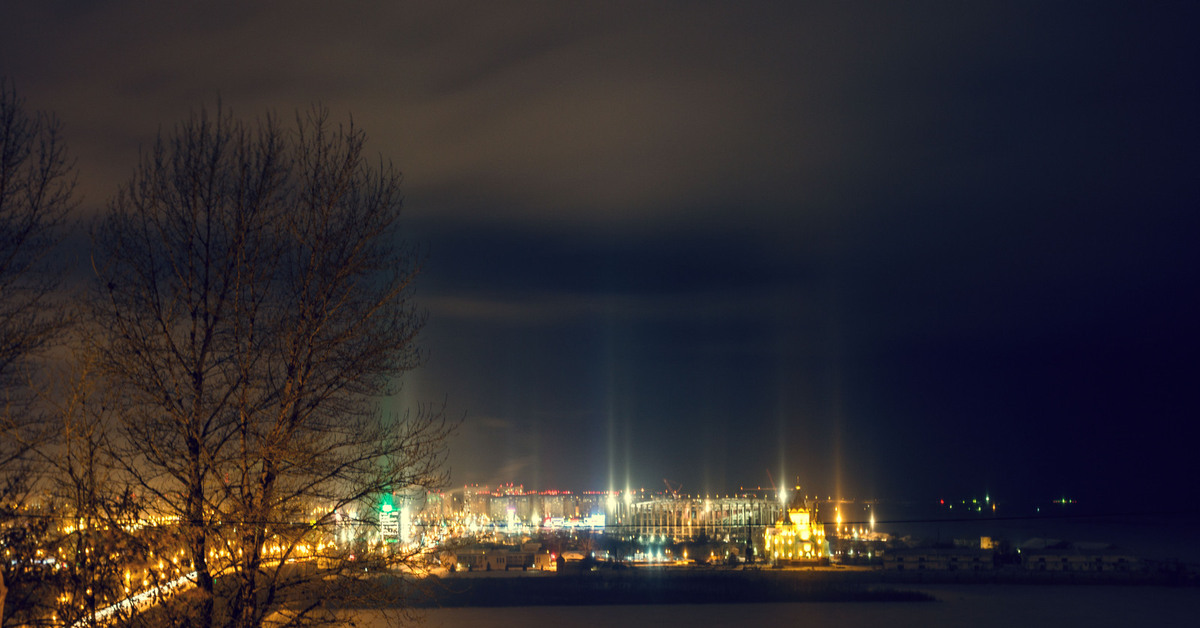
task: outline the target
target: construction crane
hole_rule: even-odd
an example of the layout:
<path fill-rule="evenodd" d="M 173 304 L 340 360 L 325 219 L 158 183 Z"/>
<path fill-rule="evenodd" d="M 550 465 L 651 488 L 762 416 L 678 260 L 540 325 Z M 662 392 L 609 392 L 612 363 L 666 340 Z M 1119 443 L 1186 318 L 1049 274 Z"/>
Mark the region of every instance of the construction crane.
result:
<path fill-rule="evenodd" d="M 674 497 L 679 498 L 679 492 L 682 487 L 682 483 L 674 483 L 667 479 L 663 477 L 663 481 L 666 486 L 668 493 Z"/>

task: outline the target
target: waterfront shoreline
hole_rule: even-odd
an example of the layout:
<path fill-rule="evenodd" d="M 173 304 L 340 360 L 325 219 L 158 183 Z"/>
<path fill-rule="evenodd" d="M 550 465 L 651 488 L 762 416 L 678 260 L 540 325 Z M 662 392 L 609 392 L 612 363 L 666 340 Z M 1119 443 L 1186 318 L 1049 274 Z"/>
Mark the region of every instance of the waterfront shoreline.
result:
<path fill-rule="evenodd" d="M 608 605 L 822 602 L 927 602 L 936 599 L 919 589 L 940 585 L 1131 586 L 1197 586 L 1194 581 L 1177 582 L 1162 578 L 1129 578 L 1127 574 L 1053 574 L 999 570 L 988 572 L 888 572 L 870 569 L 715 569 L 631 568 L 621 569 L 574 570 L 562 573 L 526 571 L 457 573 L 429 577 L 416 582 L 393 582 L 387 585 L 408 606 L 423 608 Z"/>
<path fill-rule="evenodd" d="M 654 569 L 630 569 L 619 571 L 599 571 L 540 575 L 533 577 L 470 577 L 452 576 L 429 581 L 424 588 L 426 594 L 412 601 L 418 607 L 472 607 L 731 603 L 826 602 L 926 602 L 935 599 L 924 593 L 887 587 L 878 582 L 860 578 L 814 578 L 804 573 L 780 571 L 697 571 Z"/>

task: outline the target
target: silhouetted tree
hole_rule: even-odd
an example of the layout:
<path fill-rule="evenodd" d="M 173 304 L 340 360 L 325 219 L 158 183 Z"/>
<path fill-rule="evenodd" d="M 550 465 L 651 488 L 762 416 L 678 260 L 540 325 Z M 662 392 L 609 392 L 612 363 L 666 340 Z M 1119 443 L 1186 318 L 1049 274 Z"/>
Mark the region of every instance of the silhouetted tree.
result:
<path fill-rule="evenodd" d="M 46 386 L 39 390 L 39 417 L 56 438 L 39 443 L 31 452 L 41 474 L 35 506 L 16 527 L 22 535 L 9 534 L 5 549 L 13 552 L 16 571 L 10 585 L 16 595 L 7 615 L 11 624 L 93 626 L 110 623 L 115 617 L 100 618 L 98 612 L 127 597 L 122 574 L 137 568 L 139 584 L 143 579 L 156 579 L 161 569 L 144 569 L 150 546 L 136 528 L 136 506 L 127 499 L 111 459 L 107 428 L 113 406 L 90 373 L 91 361 L 77 354 L 73 360 L 60 360 Z"/>
<path fill-rule="evenodd" d="M 45 112 L 30 113 L 7 78 L 0 77 L 0 531 L 11 531 L 10 523 L 32 483 L 32 470 L 26 457 L 32 444 L 37 440 L 36 424 L 29 409 L 22 364 L 51 344 L 66 320 L 48 305 L 55 292 L 60 274 L 50 255 L 70 211 L 75 179 L 57 118 Z M 7 589 L 3 575 L 10 562 L 0 566 L 0 623 L 2 623 Z"/>
<path fill-rule="evenodd" d="M 75 179 L 73 163 L 69 160 L 59 121 L 51 114 L 42 112 L 30 113 L 7 79 L 0 77 L 0 390 L 7 391 L 14 387 L 14 371 L 21 361 L 49 345 L 64 323 L 62 317 L 46 310 L 57 286 L 61 268 L 48 257 L 62 235 L 62 228 L 72 207 Z"/>
<path fill-rule="evenodd" d="M 310 623 L 328 617 L 319 605 L 343 592 L 364 590 L 347 584 L 371 568 L 411 560 L 416 550 L 389 550 L 363 531 L 373 524 L 374 502 L 382 492 L 440 486 L 448 426 L 440 410 L 423 407 L 405 416 L 382 416 L 376 407 L 378 398 L 396 391 L 399 376 L 421 363 L 415 340 L 424 318 L 411 301 L 411 283 L 419 269 L 417 253 L 399 242 L 400 176 L 390 164 L 369 165 L 363 153 L 365 137 L 354 125 L 334 126 L 323 108 L 300 114 L 288 128 L 270 116 L 248 125 L 218 107 L 214 115 L 203 110 L 161 137 L 114 200 L 96 233 L 98 280 L 89 315 L 101 370 L 121 396 L 116 457 L 161 520 L 177 521 L 199 591 L 194 607 L 161 610 L 188 614 L 171 619 L 195 625 L 260 626 L 270 614 L 273 622 Z"/>

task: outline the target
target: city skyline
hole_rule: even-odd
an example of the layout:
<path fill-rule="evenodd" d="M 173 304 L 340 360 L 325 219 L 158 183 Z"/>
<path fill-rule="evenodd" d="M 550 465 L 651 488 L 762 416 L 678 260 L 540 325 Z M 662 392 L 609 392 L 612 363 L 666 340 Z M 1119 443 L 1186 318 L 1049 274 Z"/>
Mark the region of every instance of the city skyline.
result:
<path fill-rule="evenodd" d="M 398 412 L 441 401 L 463 423 L 450 448 L 451 485 L 521 480 L 530 487 L 655 488 L 666 478 L 698 493 L 800 480 L 833 494 L 931 498 L 952 493 L 1165 501 L 1196 498 L 1187 426 L 1200 412 L 1196 394 L 1200 276 L 1198 159 L 1196 6 L 1189 5 L 994 3 L 864 4 L 750 3 L 443 4 L 367 3 L 356 11 L 305 1 L 291 8 L 230 2 L 181 7 L 127 0 L 96 6 L 78 2 L 10 4 L 0 9 L 0 68 L 32 109 L 55 112 L 79 167 L 80 218 L 96 215 L 129 175 L 155 134 L 218 100 L 246 119 L 323 103 L 367 131 L 369 152 L 391 161 L 405 174 L 402 231 L 428 253 L 415 296 L 430 315 L 420 341 L 427 358 L 384 409 Z M 67 252 L 85 260 L 88 236 L 80 229 Z"/>

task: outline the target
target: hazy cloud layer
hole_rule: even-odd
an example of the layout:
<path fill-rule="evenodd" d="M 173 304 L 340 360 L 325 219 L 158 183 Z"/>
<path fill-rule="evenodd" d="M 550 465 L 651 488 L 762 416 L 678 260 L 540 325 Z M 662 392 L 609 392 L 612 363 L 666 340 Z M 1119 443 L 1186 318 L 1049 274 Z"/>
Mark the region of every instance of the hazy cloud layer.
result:
<path fill-rule="evenodd" d="M 1193 415 L 1200 285 L 1200 183 L 1198 7 L 1192 3 L 897 2 L 160 2 L 149 1 L 6 3 L 0 7 L 0 68 L 34 107 L 57 111 L 79 162 L 87 209 L 99 207 L 131 171 L 140 147 L 199 107 L 221 101 L 245 118 L 323 103 L 367 129 L 371 148 L 403 169 L 413 237 L 431 252 L 418 295 L 430 310 L 430 363 L 405 390 L 465 405 L 469 433 L 455 457 L 458 480 L 497 479 L 500 468 L 573 488 L 594 488 L 620 469 L 655 482 L 661 475 L 714 489 L 762 480 L 763 458 L 791 460 L 814 478 L 839 465 L 838 476 L 863 491 L 996 482 L 1025 490 L 1050 476 L 1061 489 L 1134 486 L 1180 475 L 1184 446 L 1168 436 L 1176 422 Z M 1133 454 L 1148 460 L 1143 477 L 1090 461 Z M 1139 430 L 1117 439 L 1102 427 L 1133 420 Z M 1014 451 L 1034 462 L 1012 471 Z M 916 468 L 910 461 L 940 459 L 946 465 Z"/>
<path fill-rule="evenodd" d="M 1015 5 L 983 9 L 951 3 L 901 7 L 886 3 L 810 7 L 788 3 L 351 3 L 59 3 L 6 9 L 4 66 L 36 104 L 57 109 L 74 130 L 89 190 L 100 201 L 153 133 L 219 95 L 244 116 L 271 109 L 285 112 L 319 101 L 353 115 L 374 137 L 373 147 L 406 170 L 413 206 L 462 219 L 575 223 L 686 223 L 700 213 L 737 206 L 744 217 L 790 216 L 849 209 L 877 209 L 891 199 L 930 195 L 933 182 L 947 193 L 1015 183 L 998 177 L 1019 164 L 1025 183 L 1044 187 L 1056 160 L 1083 141 L 1106 148 L 1093 132 L 1098 123 L 1118 123 L 1120 93 L 1148 60 L 1122 40 L 1121 14 Z"/>

